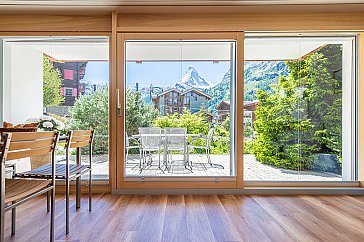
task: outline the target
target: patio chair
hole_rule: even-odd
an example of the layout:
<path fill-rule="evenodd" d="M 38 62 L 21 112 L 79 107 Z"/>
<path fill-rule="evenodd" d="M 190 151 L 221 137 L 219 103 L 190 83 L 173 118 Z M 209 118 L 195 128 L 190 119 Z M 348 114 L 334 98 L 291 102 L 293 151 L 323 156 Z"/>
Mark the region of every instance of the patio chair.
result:
<path fill-rule="evenodd" d="M 153 161 L 152 156 L 152 152 L 158 152 L 158 168 L 162 170 L 161 165 L 161 150 L 163 149 L 162 130 L 161 128 L 147 127 L 141 127 L 139 129 L 139 133 L 140 137 L 139 139 L 141 151 L 141 154 L 143 162 L 143 167 L 140 167 L 140 171 L 141 173 L 143 169 L 145 164 L 147 165 L 151 165 Z M 148 156 L 148 161 L 147 159 Z"/>
<path fill-rule="evenodd" d="M 172 153 L 174 151 L 183 151 L 183 159 L 185 167 L 187 168 L 187 138 L 186 136 L 187 132 L 187 128 L 165 128 L 166 140 L 166 149 L 167 155 L 166 168 L 168 168 L 168 163 L 171 167 Z"/>
<path fill-rule="evenodd" d="M 94 134 L 94 130 L 76 130 L 74 131 L 69 131 L 67 135 L 65 147 L 66 149 L 66 164 L 56 164 L 56 179 L 61 180 L 65 180 L 66 184 L 66 234 L 70 233 L 69 232 L 69 203 L 70 185 L 70 181 L 76 179 L 76 209 L 80 208 L 81 188 L 81 176 L 84 174 L 89 173 L 89 178 L 88 182 L 89 188 L 89 211 L 91 211 L 92 205 L 92 149 Z M 38 168 L 25 172 L 15 174 L 15 177 L 28 178 L 47 179 L 51 179 L 51 170 L 48 164 Z M 81 147 L 89 147 L 89 164 L 81 164 Z M 70 164 L 70 150 L 76 148 L 76 164 Z"/>
<path fill-rule="evenodd" d="M 207 136 L 201 135 L 202 136 L 192 138 L 191 142 L 190 140 L 189 151 L 190 151 L 193 149 L 204 149 L 207 157 L 208 164 L 212 167 L 223 169 L 224 169 L 224 166 L 217 164 L 212 163 L 210 155 L 211 145 L 213 138 L 214 128 L 210 128 L 210 129 L 208 132 Z M 204 145 L 198 146 L 200 145 L 193 145 L 193 142 L 197 140 L 204 140 Z M 190 161 L 191 166 L 193 166 L 192 163 L 192 161 Z"/>
<path fill-rule="evenodd" d="M 2 142 L 0 146 L 1 158 L 1 194 L 0 203 L 1 217 L 0 221 L 1 225 L 0 234 L 0 241 L 4 241 L 4 237 L 5 211 L 13 210 L 11 218 L 12 222 L 11 227 L 11 235 L 15 234 L 16 211 L 16 207 L 44 193 L 50 192 L 51 196 L 50 203 L 51 201 L 50 237 L 50 241 L 54 241 L 55 198 L 55 188 L 56 166 L 55 154 L 58 138 L 58 132 L 17 132 L 12 134 L 8 133 L 2 133 Z M 27 179 L 5 179 L 5 160 L 15 160 L 25 158 L 30 158 L 47 154 L 51 154 L 49 170 L 50 174 L 49 179 L 45 180 L 38 180 L 33 178 Z"/>
<path fill-rule="evenodd" d="M 128 161 L 129 151 L 131 149 L 139 149 L 140 161 L 140 167 L 141 165 L 141 151 L 139 141 L 136 139 L 128 136 L 127 132 L 125 132 L 125 151 L 126 149 L 125 163 L 129 162 Z"/>

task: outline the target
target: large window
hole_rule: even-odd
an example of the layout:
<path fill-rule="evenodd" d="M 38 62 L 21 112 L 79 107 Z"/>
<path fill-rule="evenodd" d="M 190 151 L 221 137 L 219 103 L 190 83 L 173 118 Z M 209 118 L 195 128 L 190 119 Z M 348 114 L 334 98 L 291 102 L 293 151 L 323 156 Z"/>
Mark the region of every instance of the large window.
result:
<path fill-rule="evenodd" d="M 235 173 L 232 164 L 235 160 L 233 156 L 234 142 L 233 138 L 234 126 L 233 122 L 235 74 L 235 41 L 126 41 L 125 46 L 125 94 L 125 128 L 126 132 L 125 141 L 125 176 L 231 176 Z"/>
<path fill-rule="evenodd" d="M 50 129 L 57 129 L 63 136 L 69 130 L 95 129 L 94 152 L 92 171 L 94 179 L 108 179 L 109 170 L 108 145 L 109 134 L 108 130 L 109 112 L 109 94 L 108 90 L 109 82 L 109 46 L 108 37 L 2 37 L 1 55 L 2 61 L 1 76 L 3 77 L 2 112 L 1 120 L 17 125 L 44 120 L 51 120 L 54 125 Z M 28 160 L 17 161 L 16 167 L 19 172 L 38 167 L 46 162 L 47 157 L 39 157 Z M 64 163 L 65 157 L 64 143 L 60 143 L 57 152 L 57 160 Z M 88 162 L 87 150 L 83 150 L 82 161 Z M 71 151 L 71 160 L 75 163 L 75 152 Z"/>
<path fill-rule="evenodd" d="M 244 180 L 284 181 L 348 181 L 355 180 L 355 119 L 355 36 L 318 37 L 306 36 L 294 37 L 250 36 L 248 33 L 245 41 L 244 102 Z"/>

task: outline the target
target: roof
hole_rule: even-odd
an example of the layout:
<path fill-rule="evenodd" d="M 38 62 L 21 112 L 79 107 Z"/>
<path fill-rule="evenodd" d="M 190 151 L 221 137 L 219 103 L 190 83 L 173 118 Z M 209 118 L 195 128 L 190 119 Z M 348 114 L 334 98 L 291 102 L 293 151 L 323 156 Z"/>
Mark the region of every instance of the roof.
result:
<path fill-rule="evenodd" d="M 181 91 L 175 88 L 171 88 L 169 89 L 168 89 L 158 94 L 157 97 L 164 95 L 172 91 L 178 92 L 179 94 L 183 93 Z"/>
<path fill-rule="evenodd" d="M 244 101 L 244 106 L 250 106 L 255 105 L 259 103 L 259 100 L 255 100 L 253 101 Z"/>
<path fill-rule="evenodd" d="M 224 104 L 229 106 L 230 108 L 230 101 L 227 101 L 223 100 L 217 105 L 216 109 L 220 109 L 220 105 L 221 106 Z"/>
<path fill-rule="evenodd" d="M 183 92 L 175 88 L 172 88 L 168 89 L 158 94 L 157 97 L 164 95 L 172 91 L 179 93 L 182 97 L 183 96 L 188 93 L 191 92 L 195 92 L 200 95 L 203 96 L 207 97 L 208 99 L 212 99 L 212 97 L 205 93 L 196 89 L 197 88 L 191 88 Z"/>
<path fill-rule="evenodd" d="M 187 90 L 184 92 L 180 94 L 183 95 L 184 95 L 190 92 L 195 92 L 199 94 L 200 95 L 207 97 L 208 99 L 212 99 L 212 97 L 207 94 L 203 92 L 198 90 L 199 89 L 193 88 L 191 88 Z"/>

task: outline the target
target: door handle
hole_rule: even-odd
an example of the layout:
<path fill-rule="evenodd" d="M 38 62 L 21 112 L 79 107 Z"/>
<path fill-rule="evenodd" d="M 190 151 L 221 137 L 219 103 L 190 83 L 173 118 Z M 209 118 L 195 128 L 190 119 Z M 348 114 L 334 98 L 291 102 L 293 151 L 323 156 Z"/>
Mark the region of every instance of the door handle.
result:
<path fill-rule="evenodd" d="M 121 116 L 122 111 L 121 109 L 120 94 L 120 90 L 118 89 L 116 89 L 117 106 L 117 114 L 120 118 Z"/>

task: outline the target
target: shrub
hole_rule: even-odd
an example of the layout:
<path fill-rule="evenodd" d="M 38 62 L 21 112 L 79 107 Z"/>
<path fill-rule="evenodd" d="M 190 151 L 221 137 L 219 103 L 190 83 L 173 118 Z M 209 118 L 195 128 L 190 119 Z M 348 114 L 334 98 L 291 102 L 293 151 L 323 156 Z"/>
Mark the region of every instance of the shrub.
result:
<path fill-rule="evenodd" d="M 89 129 L 95 129 L 95 135 L 93 149 L 94 154 L 107 154 L 109 145 L 109 132 L 108 127 L 109 119 L 108 115 L 109 111 L 109 94 L 107 88 L 103 88 L 90 93 L 86 95 L 80 96 L 76 101 L 74 106 L 70 110 L 72 117 L 68 125 L 68 129 L 82 130 Z M 85 150 L 87 154 L 87 149 L 85 149 Z"/>
<path fill-rule="evenodd" d="M 126 92 L 126 108 L 125 112 L 126 114 L 125 119 L 125 123 L 126 131 L 129 136 L 133 134 L 138 134 L 138 127 L 147 127 L 151 126 L 153 121 L 159 116 L 158 110 L 152 106 L 147 105 L 143 99 L 140 92 L 129 89 Z"/>

